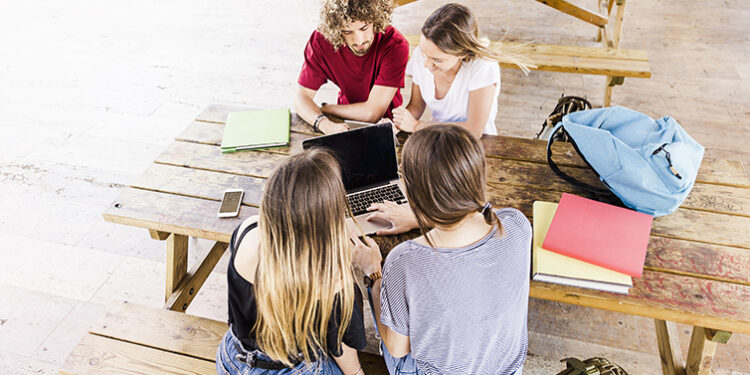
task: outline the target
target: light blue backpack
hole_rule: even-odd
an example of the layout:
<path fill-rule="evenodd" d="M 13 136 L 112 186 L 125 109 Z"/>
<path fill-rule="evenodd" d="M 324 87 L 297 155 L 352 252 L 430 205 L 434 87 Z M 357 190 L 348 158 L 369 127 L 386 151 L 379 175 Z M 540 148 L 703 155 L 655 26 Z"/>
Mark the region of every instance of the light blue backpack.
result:
<path fill-rule="evenodd" d="M 655 120 L 641 113 L 618 106 L 574 112 L 567 115 L 553 129 L 547 144 L 547 161 L 552 170 L 560 177 L 573 184 L 595 193 L 613 193 L 627 206 L 641 212 L 656 216 L 666 215 L 677 209 L 691 191 L 704 153 L 704 147 L 698 143 L 672 118 L 668 116 Z M 583 159 L 597 174 L 609 191 L 579 181 L 561 171 L 552 159 L 552 150 L 555 134 L 560 131 L 567 133 L 573 145 Z"/>

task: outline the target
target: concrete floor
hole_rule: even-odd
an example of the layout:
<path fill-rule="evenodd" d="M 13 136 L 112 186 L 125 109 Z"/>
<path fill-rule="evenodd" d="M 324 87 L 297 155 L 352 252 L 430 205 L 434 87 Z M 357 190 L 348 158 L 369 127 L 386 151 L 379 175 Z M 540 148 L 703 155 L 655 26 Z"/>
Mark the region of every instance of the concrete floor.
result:
<path fill-rule="evenodd" d="M 145 1 L 38 0 L 0 3 L 0 271 L 0 374 L 53 374 L 83 334 L 111 300 L 126 300 L 157 307 L 163 303 L 164 243 L 151 240 L 146 231 L 104 222 L 100 213 L 203 108 L 212 103 L 244 104 L 261 108 L 289 105 L 301 62 L 301 50 L 317 22 L 318 1 Z M 673 115 L 707 148 L 707 156 L 750 160 L 746 143 L 750 136 L 750 43 L 749 39 L 750 2 L 739 0 L 650 1 L 628 1 L 622 48 L 648 49 L 653 71 L 652 79 L 627 79 L 624 86 L 615 88 L 613 102 L 654 116 Z M 632 374 L 660 374 L 653 324 L 649 319 L 531 299 L 529 356 L 524 370 L 528 374 L 553 374 L 560 370 L 559 358 L 605 356 L 621 364 Z M 516 70 L 504 70 L 497 123 L 500 134 L 531 138 L 561 93 L 587 96 L 597 105 L 601 105 L 604 77 L 537 72 L 526 77 Z M 492 38 L 594 46 L 594 28 L 531 0 L 465 1 L 478 12 L 483 32 Z M 225 258 L 211 275 L 188 312 L 220 320 L 226 318 Z M 750 337 L 737 334 L 717 349 L 714 374 L 750 374 Z M 423 0 L 396 10 L 393 23 L 405 33 L 417 33 L 425 17 L 441 2 Z M 206 242 L 191 238 L 191 262 L 208 249 Z M 319 94 L 320 101 L 331 101 L 336 89 L 328 86 Z M 685 354 L 689 337 L 688 327 L 678 326 Z M 584 3 L 594 10 L 593 0 Z"/>

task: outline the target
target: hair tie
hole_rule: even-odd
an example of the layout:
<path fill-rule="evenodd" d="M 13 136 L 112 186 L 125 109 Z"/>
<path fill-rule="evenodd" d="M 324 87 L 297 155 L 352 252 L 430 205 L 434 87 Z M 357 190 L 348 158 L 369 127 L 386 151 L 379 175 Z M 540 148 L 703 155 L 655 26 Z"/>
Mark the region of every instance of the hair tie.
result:
<path fill-rule="evenodd" d="M 491 208 L 491 204 L 490 202 L 486 202 L 486 203 L 482 208 L 480 212 L 483 216 L 487 209 Z"/>

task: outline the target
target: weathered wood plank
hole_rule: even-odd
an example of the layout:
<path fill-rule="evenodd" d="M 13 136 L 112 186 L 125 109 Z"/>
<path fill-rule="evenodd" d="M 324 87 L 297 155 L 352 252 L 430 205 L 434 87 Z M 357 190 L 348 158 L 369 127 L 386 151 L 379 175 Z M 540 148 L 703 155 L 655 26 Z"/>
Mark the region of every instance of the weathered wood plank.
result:
<path fill-rule="evenodd" d="M 746 233 L 750 225 L 750 217 L 738 216 L 699 211 L 680 208 L 671 214 L 654 219 L 651 234 L 653 236 L 665 237 L 718 245 L 737 247 L 750 249 L 750 235 L 738 235 L 738 233 Z M 499 183 L 489 182 L 488 196 L 493 204 L 517 208 L 528 217 L 532 217 L 532 206 L 534 201 L 538 200 L 554 202 L 558 202 L 561 196 L 560 192 L 527 186 L 509 185 Z"/>
<path fill-rule="evenodd" d="M 678 209 L 674 213 L 654 219 L 651 233 L 655 235 L 703 243 L 744 248 L 750 250 L 750 236 L 747 231 L 750 226 L 750 217 L 736 216 L 684 209 Z"/>
<path fill-rule="evenodd" d="M 175 311 L 185 312 L 192 301 L 222 256 L 228 245 L 227 243 L 217 242 L 202 259 L 201 261 L 196 263 L 190 271 L 182 279 L 179 285 L 175 288 L 173 293 L 166 298 L 165 307 L 167 309 Z"/>
<path fill-rule="evenodd" d="M 113 302 L 107 309 L 104 315 L 91 327 L 90 332 L 94 334 L 181 354 L 210 361 L 215 359 L 216 349 L 228 328 L 227 323 L 182 313 L 125 302 Z"/>
<path fill-rule="evenodd" d="M 508 159 L 487 158 L 487 165 L 488 181 L 499 182 L 512 185 L 526 185 L 569 193 L 581 194 L 585 192 L 558 177 L 546 164 Z M 713 212 L 747 216 L 750 217 L 750 196 L 745 189 L 736 187 L 721 185 L 697 183 L 681 207 L 703 210 Z M 591 185 L 603 187 L 595 173 L 589 168 L 566 168 L 565 172 L 573 177 Z"/>
<path fill-rule="evenodd" d="M 222 139 L 225 125 L 211 122 L 204 122 L 194 121 L 176 137 L 176 141 L 188 142 L 205 144 L 209 145 L 220 146 Z M 309 138 L 314 137 L 314 135 L 296 132 L 290 132 L 290 145 L 285 147 L 277 147 L 259 150 L 256 151 L 271 152 L 285 154 L 294 154 L 302 151 L 302 141 Z M 250 151 L 241 151 L 238 153 L 245 153 Z"/>
<path fill-rule="evenodd" d="M 208 106 L 194 121 L 204 122 L 208 122 L 222 124 L 226 123 L 227 115 L 232 112 L 253 110 L 259 108 L 253 108 L 245 106 L 220 104 Z M 304 120 L 295 113 L 292 113 L 290 121 L 290 130 L 294 132 L 307 133 L 313 135 L 315 135 L 311 125 L 306 123 Z"/>
<path fill-rule="evenodd" d="M 234 174 L 209 171 L 163 164 L 152 164 L 131 186 L 141 189 L 167 193 L 172 193 L 187 196 L 220 201 L 225 190 L 231 188 L 242 188 L 244 192 L 242 204 L 247 205 L 258 206 L 261 200 L 263 186 L 265 185 L 265 179 Z"/>
<path fill-rule="evenodd" d="M 486 155 L 493 157 L 531 161 L 546 164 L 546 141 L 540 140 L 511 137 L 483 135 L 482 140 Z M 742 161 L 730 160 L 721 160 L 710 158 L 704 158 L 700 167 L 696 181 L 700 183 L 711 183 L 746 188 L 750 188 L 750 169 L 746 168 Z M 567 166 L 586 167 L 585 163 L 578 155 L 570 144 L 556 141 L 553 145 L 553 159 L 559 166 Z"/>
<path fill-rule="evenodd" d="M 216 171 L 263 178 L 267 178 L 276 166 L 286 159 L 286 155 L 276 153 L 256 151 L 246 151 L 227 154 L 222 154 L 219 147 L 201 144 L 175 141 L 171 144 L 155 159 L 155 163 L 172 165 L 211 171 Z"/>
<path fill-rule="evenodd" d="M 658 271 L 667 270 L 668 272 L 732 282 L 746 285 L 750 285 L 750 275 L 747 271 L 750 267 L 750 252 L 745 249 L 700 243 L 661 237 L 651 236 L 649 241 L 648 250 L 645 261 L 645 268 Z"/>
<path fill-rule="evenodd" d="M 696 325 L 745 333 L 750 333 L 750 286 L 740 285 L 652 271 L 644 271 L 642 279 L 633 278 L 634 285 L 628 296 L 614 296 L 609 293 L 560 285 L 532 281 L 530 292 L 531 297 L 574 304 L 692 325 Z"/>
<path fill-rule="evenodd" d="M 602 15 L 580 7 L 565 0 L 535 0 L 541 3 L 551 7 L 559 11 L 572 16 L 595 26 L 605 26 L 608 22 L 608 18 Z"/>
<path fill-rule="evenodd" d="M 187 271 L 188 241 L 188 237 L 180 234 L 172 233 L 167 240 L 166 269 L 166 276 L 165 299 L 166 301 L 177 288 L 185 276 Z"/>
<path fill-rule="evenodd" d="M 546 163 L 546 141 L 511 137 L 483 135 L 482 139 L 486 154 L 493 157 L 506 158 Z M 743 161 L 731 160 L 722 160 L 710 158 L 704 158 L 697 178 L 698 182 L 712 183 L 738 187 L 750 187 L 750 169 L 745 167 Z M 554 160 L 561 166 L 570 166 L 587 167 L 569 144 L 558 142 L 553 145 Z M 224 124 L 227 113 L 236 110 L 247 110 L 249 108 L 224 105 L 212 105 L 199 115 L 197 120 L 214 122 Z M 214 129 L 213 135 L 207 138 L 197 137 L 189 138 L 197 142 L 216 144 L 220 144 L 221 135 L 217 136 Z M 297 116 L 292 115 L 293 124 L 299 124 L 300 128 L 306 123 Z M 223 132 L 223 128 L 219 132 Z"/>
<path fill-rule="evenodd" d="M 651 70 L 646 51 L 627 50 L 611 48 L 586 47 L 572 46 L 544 45 L 530 43 L 508 42 L 492 42 L 490 47 L 497 48 L 503 47 L 518 51 L 534 65 L 531 69 L 545 71 L 598 75 L 646 78 L 651 77 Z M 519 68 L 513 61 L 501 59 L 499 63 L 502 68 L 517 69 Z M 408 35 L 407 38 L 410 42 L 410 47 L 415 48 L 419 39 L 419 35 Z"/>
<path fill-rule="evenodd" d="M 103 214 L 104 219 L 110 222 L 202 238 L 220 242 L 228 243 L 232 232 L 243 220 L 258 213 L 258 209 L 250 206 L 243 206 L 238 217 L 234 218 L 219 218 L 213 213 L 217 213 L 220 203 L 216 201 L 175 195 L 130 188 L 123 192 L 110 206 Z"/>
<path fill-rule="evenodd" d="M 249 151 L 231 154 L 222 154 L 217 146 L 213 146 L 175 142 L 168 147 L 154 162 L 259 177 L 267 177 L 283 156 L 267 155 L 270 153 L 262 153 L 258 156 L 259 151 Z M 580 193 L 580 189 L 574 187 L 556 176 L 546 164 L 541 164 L 533 158 L 542 156 L 533 154 L 529 155 L 530 163 L 516 162 L 525 156 L 522 150 L 527 150 L 530 145 L 538 145 L 542 141 L 503 137 L 493 137 L 484 142 L 486 146 L 498 142 L 507 145 L 504 149 L 504 160 L 496 158 L 488 158 L 488 176 L 491 181 L 499 181 L 512 184 L 527 184 L 567 192 Z M 682 207 L 718 212 L 750 216 L 750 197 L 743 193 L 743 189 L 734 186 L 706 184 L 699 181 Z M 587 168 L 567 168 L 566 172 L 589 183 L 598 183 L 595 174 Z M 567 144 L 555 143 L 556 153 L 561 156 L 570 155 L 575 151 Z M 570 160 L 583 164 L 576 154 Z M 214 129 L 213 136 L 219 136 L 222 132 Z M 510 158 L 515 150 L 517 158 Z M 223 127 L 216 124 L 205 124 L 210 126 Z"/>
<path fill-rule="evenodd" d="M 750 283 L 750 276 L 744 271 L 750 262 L 750 252 L 734 247 L 727 247 L 670 238 L 659 237 L 664 234 L 655 228 L 650 242 L 646 260 L 646 268 L 668 271 L 742 283 Z M 490 191 L 490 197 L 494 204 L 518 208 L 531 217 L 531 206 L 534 200 L 559 201 L 560 194 L 554 191 L 497 184 L 499 187 Z M 166 172 L 163 177 L 166 181 L 173 180 L 177 184 L 173 187 L 168 185 L 156 184 L 167 191 L 180 189 L 180 193 L 204 199 L 197 201 L 215 200 L 217 205 L 222 189 L 204 189 L 202 184 L 186 184 L 181 182 L 179 175 Z M 173 197 L 177 206 L 171 210 L 160 214 L 152 211 L 159 211 L 148 205 L 141 206 L 147 211 L 137 214 L 144 219 L 158 215 L 164 217 L 170 211 L 180 215 L 191 208 L 180 208 L 180 198 L 167 194 L 161 194 L 167 197 Z M 224 220 L 202 217 L 196 214 L 191 216 L 192 221 L 177 217 L 169 219 L 173 222 L 182 222 L 186 227 L 201 228 L 202 223 L 206 221 L 224 223 Z M 248 195 L 253 197 L 245 203 L 259 204 L 260 194 L 258 190 L 248 190 Z M 397 238 L 381 244 L 385 252 L 406 238 Z M 215 233 L 212 238 L 219 236 L 227 240 L 235 225 L 223 227 L 226 232 L 222 234 Z M 225 177 L 234 180 L 234 176 L 221 174 L 217 174 L 210 179 L 218 184 L 222 183 L 220 177 Z M 723 231 L 713 230 L 715 235 L 726 237 Z M 192 175 L 194 171 L 183 169 L 176 169 Z M 133 190 L 132 194 L 143 195 L 139 190 Z M 676 225 L 679 230 L 688 230 L 682 225 Z M 711 239 L 711 237 L 701 235 L 701 240 Z M 242 211 L 243 216 L 249 207 L 244 207 Z M 108 210 L 118 212 L 122 209 L 112 209 Z M 175 167 L 161 166 L 165 168 L 177 168 Z M 692 226 L 702 224 L 698 222 Z M 145 223 L 139 226 L 149 225 Z"/>
<path fill-rule="evenodd" d="M 542 56 L 575 57 L 585 56 L 590 58 L 614 61 L 625 61 L 648 62 L 648 54 L 646 50 L 588 47 L 572 45 L 542 44 L 518 42 L 504 41 L 502 42 L 491 42 L 491 45 L 501 44 L 520 48 L 523 53 Z M 409 42 L 412 49 L 418 45 L 419 41 L 419 34 L 404 35 Z"/>
<path fill-rule="evenodd" d="M 118 374 L 127 375 L 153 375 L 164 374 L 177 375 L 216 374 L 215 362 L 185 356 L 134 344 L 89 334 L 82 339 L 65 361 L 60 370 L 61 374 L 80 375 Z"/>
<path fill-rule="evenodd" d="M 535 55 L 530 53 L 527 57 L 532 64 L 536 66 L 534 70 L 554 72 L 584 74 L 594 75 L 617 76 L 639 78 L 651 78 L 650 64 L 646 61 L 632 60 L 616 60 L 609 58 L 573 57 L 565 56 L 543 55 Z M 517 65 L 510 61 L 501 61 L 499 67 L 509 69 L 518 69 Z"/>
<path fill-rule="evenodd" d="M 212 104 L 205 109 L 196 117 L 195 121 L 203 121 L 208 122 L 225 123 L 228 113 L 232 112 L 241 111 L 245 111 L 249 110 L 258 109 L 243 105 L 225 104 Z"/>

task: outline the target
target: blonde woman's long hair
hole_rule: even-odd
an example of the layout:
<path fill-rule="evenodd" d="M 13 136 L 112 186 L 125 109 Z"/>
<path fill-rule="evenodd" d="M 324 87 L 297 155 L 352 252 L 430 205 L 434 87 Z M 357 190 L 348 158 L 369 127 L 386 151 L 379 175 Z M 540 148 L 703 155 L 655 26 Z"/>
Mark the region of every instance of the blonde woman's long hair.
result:
<path fill-rule="evenodd" d="M 471 10 L 462 4 L 450 3 L 440 7 L 431 14 L 425 22 L 421 30 L 423 35 L 445 53 L 458 56 L 465 55 L 464 61 L 470 61 L 476 58 L 498 61 L 508 61 L 518 66 L 526 75 L 533 65 L 521 52 L 519 45 L 509 45 L 499 42 L 491 46 L 489 40 L 485 38 L 480 38 L 477 19 Z"/>
<path fill-rule="evenodd" d="M 402 153 L 402 175 L 409 204 L 416 217 L 421 232 L 430 246 L 435 247 L 428 234 L 429 229 L 438 226 L 444 227 L 454 225 L 471 213 L 482 212 L 486 223 L 490 225 L 497 224 L 501 234 L 502 227 L 491 207 L 483 210 L 486 204 L 485 189 L 487 182 L 484 151 L 480 143 L 464 127 L 449 124 L 424 128 L 412 134 L 404 145 Z"/>
<path fill-rule="evenodd" d="M 255 329 L 259 348 L 274 360 L 292 365 L 291 359 L 301 355 L 305 362 L 311 363 L 327 352 L 327 335 L 329 318 L 339 322 L 337 341 L 339 345 L 351 320 L 354 302 L 354 275 L 351 263 L 351 249 L 345 226 L 345 195 L 339 164 L 333 155 L 322 149 L 305 151 L 290 158 L 273 172 L 266 183 L 260 208 L 259 228 L 260 232 L 260 258 L 256 276 L 255 291 L 258 313 Z"/>

